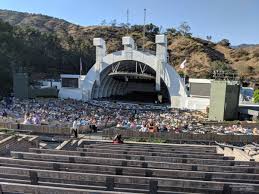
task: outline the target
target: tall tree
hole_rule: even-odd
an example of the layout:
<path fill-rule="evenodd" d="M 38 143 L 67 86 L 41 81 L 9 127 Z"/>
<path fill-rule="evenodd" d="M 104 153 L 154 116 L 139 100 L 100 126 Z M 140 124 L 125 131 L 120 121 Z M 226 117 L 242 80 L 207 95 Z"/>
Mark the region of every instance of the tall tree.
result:
<path fill-rule="evenodd" d="M 101 21 L 100 25 L 102 26 L 106 26 L 107 24 L 106 20 L 105 19 Z"/>
<path fill-rule="evenodd" d="M 178 28 L 180 33 L 184 36 L 190 36 L 193 34 L 190 33 L 191 29 L 191 28 L 188 24 L 187 22 L 182 22 Z"/>
<path fill-rule="evenodd" d="M 118 20 L 115 19 L 111 20 L 110 24 L 113 28 L 114 27 L 117 25 L 117 21 Z"/>

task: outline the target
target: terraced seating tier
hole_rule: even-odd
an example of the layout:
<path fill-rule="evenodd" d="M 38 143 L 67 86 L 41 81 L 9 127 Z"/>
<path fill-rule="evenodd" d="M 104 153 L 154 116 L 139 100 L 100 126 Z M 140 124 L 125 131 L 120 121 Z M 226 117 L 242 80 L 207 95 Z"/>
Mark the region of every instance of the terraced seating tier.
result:
<path fill-rule="evenodd" d="M 147 144 L 130 144 L 114 145 L 110 143 L 99 142 L 92 144 L 84 140 L 77 141 L 73 140 L 66 142 L 54 149 L 44 149 L 32 148 L 27 151 L 11 151 L 11 157 L 0 157 L 0 188 L 5 193 L 83 193 L 128 193 L 163 194 L 202 193 L 225 194 L 259 194 L 259 163 L 252 161 L 235 161 L 233 157 L 227 157 L 217 153 L 218 148 L 214 146 L 167 145 Z M 13 183 L 16 187 L 10 188 Z"/>
<path fill-rule="evenodd" d="M 219 193 L 226 190 L 226 187 L 230 188 L 233 192 L 255 191 L 259 191 L 259 184 L 240 183 L 228 182 L 227 183 L 215 181 L 209 180 L 211 181 L 188 180 L 182 179 L 172 179 L 164 178 L 148 177 L 126 176 L 101 174 L 58 171 L 44 170 L 25 168 L 4 167 L 0 167 L 0 177 L 16 183 L 30 183 L 34 185 L 38 185 L 66 187 L 70 187 L 80 189 L 103 189 L 119 191 L 124 192 L 134 192 L 139 193 L 144 192 L 148 192 L 148 190 L 158 190 L 158 187 L 161 192 L 172 193 L 169 191 L 183 191 L 182 187 L 185 191 L 206 192 L 215 191 Z M 155 186 L 155 188 L 151 188 Z"/>

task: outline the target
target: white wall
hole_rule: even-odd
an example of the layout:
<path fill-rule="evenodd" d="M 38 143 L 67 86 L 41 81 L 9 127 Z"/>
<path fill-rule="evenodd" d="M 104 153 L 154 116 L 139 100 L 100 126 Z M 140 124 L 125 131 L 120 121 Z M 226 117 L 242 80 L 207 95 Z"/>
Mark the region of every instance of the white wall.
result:
<path fill-rule="evenodd" d="M 79 88 L 74 89 L 70 88 L 72 89 L 68 88 L 61 88 L 59 92 L 59 97 L 63 99 L 67 99 L 69 98 L 78 100 L 82 100 L 82 90 Z"/>

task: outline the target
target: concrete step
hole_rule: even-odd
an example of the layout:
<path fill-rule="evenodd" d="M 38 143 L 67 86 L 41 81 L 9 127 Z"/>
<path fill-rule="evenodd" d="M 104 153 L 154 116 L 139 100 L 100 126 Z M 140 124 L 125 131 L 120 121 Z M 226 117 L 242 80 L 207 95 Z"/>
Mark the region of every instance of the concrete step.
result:
<path fill-rule="evenodd" d="M 3 166 L 18 168 L 45 169 L 44 170 L 66 171 L 73 172 L 96 173 L 106 174 L 134 176 L 151 177 L 169 178 L 180 179 L 201 180 L 225 182 L 232 182 L 255 183 L 259 183 L 259 174 L 244 173 L 222 172 L 209 172 L 199 171 L 193 168 L 192 171 L 184 170 L 179 170 L 157 169 L 145 168 L 127 167 L 123 167 L 103 165 L 85 164 L 84 165 L 50 162 L 52 163 L 47 163 L 43 161 L 20 160 L 10 159 L 1 159 L 0 164 Z"/>
<path fill-rule="evenodd" d="M 64 184 L 49 182 L 39 182 L 38 185 L 30 185 L 31 181 L 24 181 L 17 179 L 4 179 L 0 178 L 1 182 L 0 183 L 0 189 L 2 185 L 4 188 L 4 193 L 8 194 L 27 193 L 43 193 L 47 192 L 49 194 L 60 194 L 58 193 L 67 194 L 75 194 L 78 192 L 81 194 L 123 194 L 136 193 L 140 194 L 142 193 L 144 194 L 151 193 L 147 190 L 136 189 L 126 188 L 116 188 L 115 187 L 113 191 L 105 191 L 106 187 L 98 186 L 84 185 L 68 184 Z M 160 191 L 156 193 L 163 194 L 199 194 L 201 193 L 187 192 L 181 192 L 176 190 L 182 190 L 184 189 L 174 188 L 173 191 Z M 7 184 L 12 186 L 11 188 L 7 186 Z M 203 190 L 204 192 L 204 189 L 200 189 L 198 190 Z M 47 188 L 48 190 L 45 189 Z"/>
<path fill-rule="evenodd" d="M 235 148 L 231 148 L 225 147 L 224 150 L 224 155 L 226 156 L 230 156 L 235 158 L 235 160 L 240 161 L 249 161 L 253 159 L 252 157 L 248 155 L 245 151 Z"/>
<path fill-rule="evenodd" d="M 214 153 L 208 153 L 196 151 L 188 152 L 190 151 L 178 151 L 164 152 L 157 150 L 135 150 L 119 148 L 118 149 L 102 148 L 78 148 L 77 150 L 83 151 L 94 152 L 102 152 L 106 153 L 110 152 L 117 153 L 129 153 L 135 155 L 147 155 L 145 154 L 157 155 L 166 156 L 172 154 L 187 154 L 204 155 L 212 155 L 217 156 L 220 154 Z"/>
<path fill-rule="evenodd" d="M 40 184 L 43 182 L 47 184 L 52 183 L 58 183 L 57 185 L 64 187 L 63 184 L 70 184 L 72 188 L 77 185 L 81 185 L 81 187 L 85 187 L 85 185 L 98 186 L 106 186 L 110 190 L 114 190 L 114 188 L 121 189 L 125 189 L 127 188 L 129 192 L 131 189 L 138 190 L 150 190 L 150 192 L 158 189 L 162 191 L 174 191 L 171 189 L 176 188 L 181 189 L 187 191 L 192 191 L 196 189 L 207 191 L 222 191 L 223 193 L 227 186 L 227 188 L 237 192 L 242 192 L 246 191 L 250 192 L 259 192 L 259 184 L 240 183 L 228 182 L 227 183 L 214 181 L 203 181 L 193 180 L 173 179 L 164 178 L 146 177 L 136 177 L 132 176 L 110 175 L 87 173 L 81 173 L 69 172 L 57 171 L 45 170 L 21 168 L 5 167 L 0 167 L 0 177 L 4 176 L 5 178 L 20 179 L 21 177 L 26 178 L 31 181 L 31 184 Z M 152 186 L 156 185 L 156 187 Z"/>
<path fill-rule="evenodd" d="M 165 153 L 164 152 L 168 153 L 173 152 L 182 152 L 189 153 L 193 152 L 200 153 L 216 153 L 216 149 L 214 150 L 209 149 L 205 149 L 199 148 L 201 149 L 187 148 L 189 149 L 181 148 L 166 148 L 166 149 L 151 147 L 133 147 L 123 146 L 123 144 L 119 144 L 121 145 L 104 145 L 100 146 L 92 145 L 84 145 L 84 148 L 90 148 L 107 149 L 115 149 L 115 150 L 119 149 L 135 151 L 144 151 L 161 152 Z"/>
<path fill-rule="evenodd" d="M 151 148 L 168 149 L 203 149 L 215 151 L 216 150 L 216 146 L 201 145 L 193 144 L 162 144 L 158 143 L 154 144 L 144 143 L 145 142 L 139 143 L 138 142 L 130 143 L 126 142 L 122 144 L 112 144 L 112 142 L 93 142 L 85 140 L 83 140 L 83 145 L 103 146 L 116 146 L 133 147 Z"/>
<path fill-rule="evenodd" d="M 81 156 L 101 157 L 106 158 L 113 158 L 128 159 L 139 160 L 144 157 L 145 158 L 147 158 L 144 160 L 159 161 L 170 161 L 171 157 L 188 158 L 193 158 L 212 159 L 216 159 L 231 160 L 235 158 L 233 157 L 227 157 L 220 155 L 208 155 L 188 154 L 170 154 L 170 157 L 142 155 L 116 154 L 111 153 L 113 152 L 108 153 L 90 152 L 70 151 L 62 150 L 42 149 L 33 148 L 29 150 L 31 152 L 38 153 L 53 154 Z"/>
<path fill-rule="evenodd" d="M 129 194 L 126 192 L 121 192 L 109 191 L 91 190 L 79 189 L 69 188 L 65 188 L 55 187 L 47 185 L 48 186 L 39 185 L 35 185 L 16 183 L 10 183 L 8 179 L 8 182 L 0 182 L 1 192 L 10 194 L 11 193 L 39 193 L 58 194 L 103 194 Z"/>
<path fill-rule="evenodd" d="M 130 167 L 129 165 L 121 166 L 110 164 L 109 163 L 104 165 L 91 164 L 69 163 L 60 162 L 52 161 L 54 162 L 49 161 L 31 160 L 16 159 L 10 158 L 5 158 L 1 157 L 0 159 L 0 163 L 4 166 L 27 166 L 25 167 L 31 166 L 31 168 L 35 167 L 37 168 L 38 166 L 43 167 L 47 169 L 53 169 L 60 170 L 58 169 L 66 170 L 66 169 L 74 171 L 78 171 L 78 170 L 95 168 L 96 166 L 101 168 L 102 167 L 108 172 L 112 173 L 116 171 L 112 170 L 110 171 L 106 168 L 110 167 L 115 169 L 118 168 L 125 168 L 127 167 L 133 169 L 132 173 L 136 173 L 134 169 L 143 169 L 137 172 L 139 172 L 140 173 L 147 170 L 159 170 L 159 168 L 155 168 L 149 167 L 141 168 L 144 166 L 138 167 L 140 168 L 134 167 Z M 191 171 L 214 172 L 236 173 L 255 174 L 259 174 L 259 168 L 253 167 L 242 167 L 228 166 L 208 165 L 198 164 L 200 165 L 187 164 L 173 163 L 171 167 L 171 170 L 180 170 Z M 168 170 L 170 169 L 166 169 L 164 170 Z"/>
<path fill-rule="evenodd" d="M 129 145 L 147 146 L 158 147 L 191 147 L 195 147 L 210 148 L 215 147 L 215 145 L 211 145 L 195 144 L 187 144 L 181 143 L 183 144 L 175 143 L 156 143 L 146 142 L 142 142 L 130 141 L 126 140 L 125 139 L 124 144 Z M 89 145 L 93 144 L 94 145 L 110 144 L 113 142 L 110 140 L 98 140 L 86 139 L 82 139 L 84 145 Z"/>
<path fill-rule="evenodd" d="M 253 162 L 234 161 L 228 160 L 201 159 L 185 158 L 172 158 L 172 162 L 162 162 L 146 161 L 118 159 L 114 159 L 114 158 L 107 160 L 107 158 L 90 157 L 78 156 L 72 156 L 52 154 L 41 154 L 26 152 L 11 152 L 12 158 L 23 159 L 39 160 L 46 161 L 50 161 L 63 162 L 92 164 L 107 165 L 123 166 L 146 167 L 166 169 L 170 169 L 176 163 L 182 163 L 195 165 L 202 164 L 210 165 L 229 166 L 239 166 L 254 167 L 258 167 L 259 163 Z"/>

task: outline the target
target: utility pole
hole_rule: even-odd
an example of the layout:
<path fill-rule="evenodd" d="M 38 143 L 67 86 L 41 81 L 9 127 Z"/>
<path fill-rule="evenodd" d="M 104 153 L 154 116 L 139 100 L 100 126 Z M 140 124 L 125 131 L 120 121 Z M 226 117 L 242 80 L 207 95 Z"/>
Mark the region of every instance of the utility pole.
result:
<path fill-rule="evenodd" d="M 145 49 L 145 45 L 144 47 L 145 43 L 145 32 L 146 28 L 145 30 L 146 20 L 146 7 L 144 10 L 144 19 L 143 32 L 143 42 L 142 49 L 144 52 Z"/>
<path fill-rule="evenodd" d="M 129 33 L 129 9 L 127 9 L 127 19 L 126 23 L 127 31 L 127 37 Z"/>

